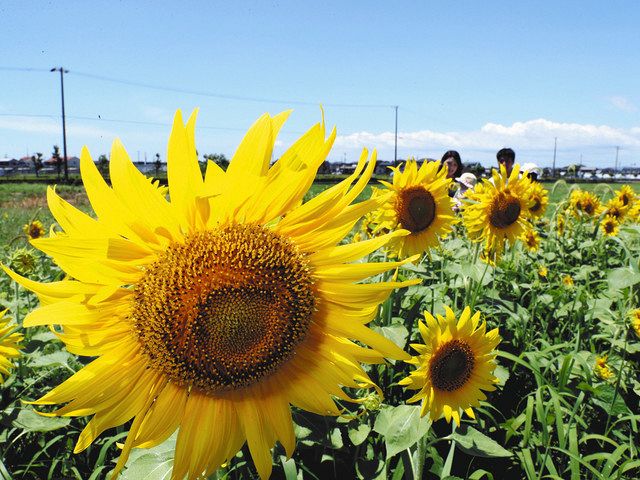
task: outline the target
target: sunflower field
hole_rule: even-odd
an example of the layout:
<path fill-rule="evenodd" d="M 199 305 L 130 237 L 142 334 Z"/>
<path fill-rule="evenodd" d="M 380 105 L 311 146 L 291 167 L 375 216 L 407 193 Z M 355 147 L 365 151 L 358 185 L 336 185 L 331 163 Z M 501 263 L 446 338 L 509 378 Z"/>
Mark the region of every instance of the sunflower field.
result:
<path fill-rule="evenodd" d="M 81 157 L 82 188 L 47 188 L 45 212 L 36 194 L 31 208 L 19 208 L 0 191 L 0 263 L 4 272 L 0 278 L 0 479 L 394 479 L 640 479 L 639 439 L 640 405 L 640 196 L 633 186 L 541 184 L 515 166 L 510 172 L 503 167 L 465 193 L 452 195 L 453 183 L 437 163 L 408 160 L 394 169 L 389 181 L 372 182 L 376 153 L 364 151 L 354 173 L 339 183 L 319 186 L 313 182 L 333 143 L 336 133 L 317 123 L 271 164 L 275 139 L 289 113 L 262 117 L 251 127 L 225 171 L 210 161 L 202 175 L 196 152 L 194 114 L 185 123 L 178 111 L 168 144 L 168 188 L 138 172 L 117 140 L 111 151 L 108 179 L 104 180 L 86 148 Z"/>

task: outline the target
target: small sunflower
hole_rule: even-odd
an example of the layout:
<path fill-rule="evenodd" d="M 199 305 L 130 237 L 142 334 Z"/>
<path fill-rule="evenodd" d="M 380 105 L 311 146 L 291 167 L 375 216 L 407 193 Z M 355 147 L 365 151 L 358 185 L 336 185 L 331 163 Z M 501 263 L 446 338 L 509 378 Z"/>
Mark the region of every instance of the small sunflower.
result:
<path fill-rule="evenodd" d="M 571 191 L 570 200 L 570 205 L 572 208 L 572 213 L 577 217 L 583 216 L 592 217 L 599 215 L 602 209 L 600 201 L 593 193 L 579 189 Z"/>
<path fill-rule="evenodd" d="M 531 181 L 519 178 L 519 166 L 515 165 L 510 176 L 507 176 L 505 167 L 501 165 L 499 173 L 493 169 L 491 181 L 483 180 L 482 186 L 467 194 L 467 203 L 462 211 L 464 223 L 471 240 L 476 242 L 485 241 L 485 250 L 495 252 L 498 256 L 502 251 L 505 241 L 512 243 L 527 229 L 531 229 L 529 210 L 532 204 L 529 193 L 531 186 Z"/>
<path fill-rule="evenodd" d="M 547 209 L 548 203 L 548 192 L 540 182 L 531 182 L 531 187 L 529 191 L 529 195 L 532 202 L 529 208 L 529 213 L 532 218 L 542 218 Z"/>
<path fill-rule="evenodd" d="M 521 235 L 520 239 L 529 251 L 534 252 L 538 250 L 540 246 L 540 238 L 537 232 L 532 228 L 525 230 L 523 234 Z"/>
<path fill-rule="evenodd" d="M 634 309 L 629 312 L 630 322 L 632 330 L 635 332 L 636 336 L 640 339 L 640 309 Z"/>
<path fill-rule="evenodd" d="M 10 371 L 13 367 L 12 359 L 18 358 L 20 355 L 20 343 L 24 336 L 16 331 L 17 325 L 10 323 L 10 319 L 5 317 L 7 310 L 5 310 L 0 312 L 0 384 L 4 383 L 4 378 L 10 374 Z"/>
<path fill-rule="evenodd" d="M 377 217 L 378 228 L 393 231 L 397 229 L 407 229 L 411 234 L 396 238 L 389 243 L 389 248 L 401 258 L 421 253 L 439 244 L 439 239 L 450 232 L 455 219 L 448 191 L 451 180 L 446 178 L 446 168 L 438 171 L 439 163 L 424 161 L 419 169 L 415 160 L 408 160 L 403 169 L 394 167 L 393 184 L 382 182 L 391 194 L 385 204 L 378 210 Z M 379 193 L 384 196 L 384 191 Z"/>
<path fill-rule="evenodd" d="M 537 272 L 540 277 L 547 278 L 548 274 L 548 270 L 546 266 L 542 265 L 540 265 Z"/>
<path fill-rule="evenodd" d="M 419 321 L 419 328 L 424 344 L 411 344 L 412 348 L 419 353 L 407 361 L 418 368 L 398 383 L 412 390 L 420 390 L 407 401 L 412 402 L 422 401 L 421 416 L 429 412 L 431 420 L 436 421 L 443 415 L 449 423 L 452 418 L 459 427 L 462 410 L 472 418 L 476 418 L 471 407 L 478 407 L 479 401 L 487 399 L 483 391 L 493 391 L 498 380 L 493 374 L 495 367 L 495 349 L 501 340 L 497 328 L 486 333 L 486 322 L 480 322 L 480 311 L 472 315 L 469 307 L 465 308 L 458 321 L 450 308 L 446 307 L 446 317 L 439 315 L 435 318 L 429 313 L 425 311 L 426 324 Z"/>
<path fill-rule="evenodd" d="M 65 404 L 49 416 L 93 416 L 79 436 L 74 452 L 84 451 L 106 430 L 132 421 L 112 478 L 122 470 L 132 449 L 157 446 L 178 430 L 172 479 L 205 478 L 236 455 L 245 442 L 261 479 L 269 477 L 272 467 L 272 448 L 277 440 L 291 457 L 296 443 L 290 405 L 321 415 L 340 415 L 335 399 L 352 400 L 342 389 L 374 386 L 361 364 L 382 363 L 386 357 L 406 360 L 409 356 L 389 340 L 373 332 L 365 325 L 375 317 L 379 305 L 394 288 L 417 282 L 360 283 L 404 263 L 356 263 L 406 230 L 354 244 L 339 244 L 364 214 L 383 203 L 378 199 L 352 204 L 370 180 L 376 157 L 363 153 L 353 175 L 305 203 L 301 202 L 335 139 L 335 128 L 326 139 L 324 123 L 315 125 L 270 166 L 275 140 L 289 113 L 262 116 L 244 137 L 226 171 L 210 161 L 203 179 L 198 165 L 195 141 L 195 112 L 185 125 L 178 111 L 169 140 L 167 169 L 170 199 L 134 166 L 120 141 L 114 142 L 109 163 L 111 186 L 105 183 L 85 147 L 81 155 L 81 175 L 96 218 L 79 211 L 48 189 L 48 205 L 63 231 L 51 237 L 31 241 L 33 245 L 49 255 L 73 279 L 40 284 L 4 269 L 15 280 L 38 295 L 42 305 L 25 318 L 25 326 L 52 325 L 69 352 L 96 359 L 33 403 L 40 405 Z"/>
<path fill-rule="evenodd" d="M 622 223 L 628 211 L 629 207 L 625 206 L 622 200 L 617 197 L 612 197 L 604 206 L 604 215 L 615 218 L 619 224 Z"/>
<path fill-rule="evenodd" d="M 613 237 L 618 235 L 619 231 L 619 222 L 617 218 L 609 215 L 605 215 L 601 222 L 600 227 L 601 230 L 604 235 Z"/>
<path fill-rule="evenodd" d="M 607 362 L 608 357 L 606 355 L 602 356 L 597 356 L 594 366 L 594 372 L 596 376 L 602 380 L 607 381 L 614 377 L 615 375 L 613 371 Z"/>
<path fill-rule="evenodd" d="M 22 275 L 28 275 L 34 272 L 37 267 L 38 259 L 32 249 L 26 248 L 18 248 L 10 253 L 8 259 L 8 264 L 11 269 Z"/>
<path fill-rule="evenodd" d="M 574 285 L 574 281 L 571 275 L 567 274 L 565 274 L 562 279 L 563 284 L 567 287 L 571 289 Z"/>
<path fill-rule="evenodd" d="M 23 226 L 23 231 L 27 236 L 30 240 L 37 239 L 45 235 L 45 230 L 43 224 L 38 220 L 34 220 L 29 223 Z"/>
<path fill-rule="evenodd" d="M 615 192 L 615 197 L 620 200 L 620 201 L 624 207 L 632 207 L 636 202 L 637 196 L 633 188 L 629 185 L 623 185 L 619 190 Z"/>

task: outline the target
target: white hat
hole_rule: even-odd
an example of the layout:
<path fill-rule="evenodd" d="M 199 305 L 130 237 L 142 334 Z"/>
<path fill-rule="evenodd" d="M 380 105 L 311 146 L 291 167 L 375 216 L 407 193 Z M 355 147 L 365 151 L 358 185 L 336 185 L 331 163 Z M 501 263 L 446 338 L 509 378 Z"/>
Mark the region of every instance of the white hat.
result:
<path fill-rule="evenodd" d="M 460 177 L 455 179 L 455 180 L 468 188 L 474 188 L 477 182 L 477 178 L 473 173 L 467 172 L 463 173 Z"/>
<path fill-rule="evenodd" d="M 542 174 L 542 169 L 534 163 L 530 162 L 526 163 L 521 166 L 521 171 L 523 172 L 534 173 L 539 176 Z"/>

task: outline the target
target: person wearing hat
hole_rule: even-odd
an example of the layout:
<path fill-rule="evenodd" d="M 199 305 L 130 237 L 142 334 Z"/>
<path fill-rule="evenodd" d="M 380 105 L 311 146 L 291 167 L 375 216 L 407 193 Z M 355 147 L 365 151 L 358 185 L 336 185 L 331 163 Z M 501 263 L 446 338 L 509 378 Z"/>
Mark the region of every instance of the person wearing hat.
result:
<path fill-rule="evenodd" d="M 461 185 L 454 195 L 454 205 L 453 207 L 454 211 L 459 211 L 462 206 L 462 199 L 467 191 L 474 188 L 477 182 L 477 178 L 474 174 L 469 172 L 465 172 L 454 180 Z"/>
<path fill-rule="evenodd" d="M 533 181 L 538 181 L 538 179 L 541 175 L 543 170 L 534 163 L 529 162 L 524 164 L 521 168 L 521 172 L 526 172 L 529 179 Z"/>

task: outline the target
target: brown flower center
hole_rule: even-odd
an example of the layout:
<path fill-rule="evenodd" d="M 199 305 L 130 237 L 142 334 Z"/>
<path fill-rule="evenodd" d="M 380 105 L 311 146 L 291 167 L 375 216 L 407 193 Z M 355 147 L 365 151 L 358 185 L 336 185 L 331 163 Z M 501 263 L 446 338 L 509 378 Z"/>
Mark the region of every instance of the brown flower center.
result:
<path fill-rule="evenodd" d="M 296 347 L 306 336 L 316 304 L 312 278 L 308 263 L 293 243 L 269 230 L 255 225 L 231 225 L 216 231 L 199 232 L 190 236 L 183 243 L 171 245 L 158 260 L 148 267 L 143 278 L 134 288 L 134 302 L 131 318 L 140 343 L 152 366 L 167 375 L 176 384 L 194 387 L 206 392 L 220 392 L 248 386 L 274 372 L 294 354 Z"/>
<path fill-rule="evenodd" d="M 509 194 L 501 193 L 494 199 L 489 216 L 490 223 L 497 228 L 507 228 L 518 220 L 521 212 L 521 206 L 519 200 Z"/>
<path fill-rule="evenodd" d="M 472 350 L 468 343 L 463 340 L 456 339 L 448 342 L 441 346 L 436 352 L 431 359 L 429 367 L 429 374 L 433 387 L 442 391 L 453 392 L 464 386 L 469 379 L 473 370 L 475 362 L 475 358 Z"/>
<path fill-rule="evenodd" d="M 529 210 L 533 213 L 537 212 L 541 207 L 541 203 L 540 199 L 536 198 L 535 198 L 533 204 Z"/>
<path fill-rule="evenodd" d="M 435 200 L 432 194 L 421 186 L 414 186 L 401 191 L 397 198 L 396 205 L 396 212 L 398 220 L 402 227 L 408 230 L 412 233 L 418 233 L 424 230 L 430 226 L 434 220 L 436 215 L 436 205 Z"/>

